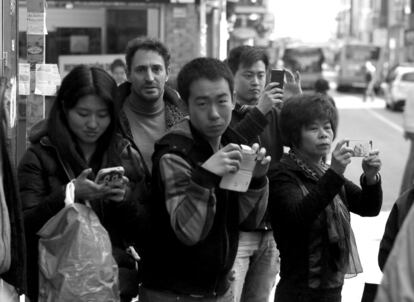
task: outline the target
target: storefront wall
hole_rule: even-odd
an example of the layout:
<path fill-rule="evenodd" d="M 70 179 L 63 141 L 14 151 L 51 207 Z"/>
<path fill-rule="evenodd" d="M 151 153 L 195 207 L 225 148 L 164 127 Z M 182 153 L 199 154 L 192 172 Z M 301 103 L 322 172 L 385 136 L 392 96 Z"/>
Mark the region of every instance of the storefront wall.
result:
<path fill-rule="evenodd" d="M 136 36 L 145 35 L 159 37 L 159 7 L 146 7 L 142 6 L 126 7 L 93 7 L 83 6 L 69 9 L 48 7 L 46 14 L 46 24 L 48 32 L 46 39 L 46 63 L 58 63 L 60 55 L 76 55 L 109 54 L 123 53 L 128 40 Z M 24 50 L 25 38 L 25 33 L 27 26 L 27 10 L 24 6 L 19 8 L 20 18 L 19 17 L 20 45 Z M 20 51 L 20 58 L 24 59 L 25 55 L 24 51 Z"/>
<path fill-rule="evenodd" d="M 79 6 L 68 9 L 64 7 L 48 7 L 46 14 L 46 24 L 48 32 L 46 39 L 46 63 L 54 63 L 59 64 L 59 57 L 70 55 L 86 56 L 107 54 L 116 55 L 123 55 L 128 41 L 136 36 L 149 36 L 159 38 L 170 48 L 172 55 L 172 79 L 185 63 L 201 54 L 200 43 L 200 16 L 199 5 L 195 3 L 183 4 L 165 4 L 159 3 L 139 4 L 121 6 L 107 5 L 99 7 L 92 5 Z M 24 62 L 26 49 L 25 44 L 27 22 L 27 11 L 26 7 L 19 7 L 20 58 Z M 215 45 L 209 45 L 210 49 Z M 209 51 L 210 56 L 213 51 Z"/>

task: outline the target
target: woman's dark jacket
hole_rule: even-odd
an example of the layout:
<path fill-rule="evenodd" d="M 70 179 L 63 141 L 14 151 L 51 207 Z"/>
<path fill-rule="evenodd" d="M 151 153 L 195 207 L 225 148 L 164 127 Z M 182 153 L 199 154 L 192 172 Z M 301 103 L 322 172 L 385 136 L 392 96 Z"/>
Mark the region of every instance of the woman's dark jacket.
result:
<path fill-rule="evenodd" d="M 38 253 L 38 238 L 36 234 L 47 221 L 64 207 L 65 189 L 67 183 L 76 177 L 69 168 L 47 136 L 35 140 L 26 152 L 20 162 L 18 169 L 18 175 L 20 186 L 20 194 L 23 206 L 24 220 L 26 230 L 28 276 L 28 295 L 32 301 L 37 301 L 38 289 L 38 267 L 37 263 Z M 125 249 L 124 242 L 132 239 L 146 223 L 144 219 L 145 215 L 139 211 L 139 201 L 136 196 L 144 196 L 145 187 L 143 178 L 144 172 L 139 170 L 139 157 L 126 140 L 119 138 L 117 142 L 117 148 L 121 155 L 121 164 L 125 169 L 125 174 L 130 180 L 125 201 L 120 203 L 101 201 L 92 201 L 91 205 L 103 225 L 109 233 L 114 250 L 118 247 L 123 250 Z M 131 220 L 144 223 L 133 230 L 128 230 L 127 225 Z M 120 267 L 124 265 L 114 256 Z M 142 214 L 143 220 L 139 219 Z"/>
<path fill-rule="evenodd" d="M 339 288 L 343 286 L 344 274 L 333 269 L 331 265 L 333 256 L 329 245 L 325 211 L 325 207 L 332 202 L 335 195 L 339 194 L 349 211 L 364 216 L 375 216 L 379 213 L 382 203 L 382 191 L 380 181 L 373 185 L 366 185 L 363 176 L 361 182 L 362 189 L 350 181 L 339 175 L 330 169 L 317 181 L 305 174 L 289 156 L 284 155 L 277 167 L 269 176 L 270 185 L 269 206 L 274 235 L 280 252 L 281 261 L 280 280 L 277 290 L 309 290 L 308 284 L 309 270 L 320 275 L 320 281 L 316 290 Z M 316 246 L 316 250 L 322 251 L 322 260 L 313 267 L 309 267 L 309 259 L 317 256 L 308 254 L 309 249 Z M 303 193 L 299 186 L 297 178 L 301 181 L 309 192 L 305 198 Z"/>

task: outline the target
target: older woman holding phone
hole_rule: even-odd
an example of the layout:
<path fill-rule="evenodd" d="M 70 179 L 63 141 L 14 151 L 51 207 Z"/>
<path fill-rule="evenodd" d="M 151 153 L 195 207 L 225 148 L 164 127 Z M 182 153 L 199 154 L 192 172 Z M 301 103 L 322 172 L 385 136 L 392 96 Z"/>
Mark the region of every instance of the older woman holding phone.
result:
<path fill-rule="evenodd" d="M 328 97 L 321 94 L 304 94 L 288 98 L 282 107 L 280 124 L 285 146 L 290 147 L 290 151 L 283 156 L 275 171 L 269 176 L 270 182 L 269 204 L 275 239 L 280 250 L 281 261 L 280 280 L 276 289 L 275 302 L 341 302 L 341 292 L 345 276 L 354 276 L 362 270 L 350 221 L 350 212 L 363 216 L 375 216 L 379 213 L 382 203 L 382 192 L 379 172 L 381 165 L 378 151 L 372 150 L 362 160 L 362 175 L 360 179 L 360 187 L 345 178 L 344 174 L 353 154 L 353 150 L 346 146 L 347 140 L 340 140 L 333 149 L 330 166 L 325 160 L 331 151 L 331 146 L 337 130 L 338 114 Z"/>
<path fill-rule="evenodd" d="M 114 101 L 117 86 L 111 76 L 102 69 L 83 65 L 78 65 L 63 80 L 50 112 L 49 118 L 41 123 L 37 133 L 33 131 L 30 138 L 31 144 L 19 163 L 18 172 L 26 233 L 28 272 L 28 296 L 32 302 L 38 300 L 38 237 L 37 233 L 47 221 L 64 207 L 65 189 L 67 184 L 73 180 L 75 193 L 75 201 L 83 203 L 88 201 L 109 234 L 112 242 L 113 250 L 125 250 L 124 243 L 127 237 L 123 223 L 128 218 L 115 214 L 129 212 L 130 204 L 136 201 L 136 192 L 141 190 L 144 174 L 139 155 L 131 149 L 127 141 L 117 136 L 116 129 L 118 113 Z M 110 185 L 95 183 L 95 176 L 102 168 L 124 166 L 125 176 Z M 125 264 L 114 254 L 120 268 L 120 275 Z M 129 211 L 121 211 L 122 207 L 127 207 Z M 120 287 L 122 292 L 122 278 L 120 278 Z M 136 285 L 138 291 L 138 281 Z"/>

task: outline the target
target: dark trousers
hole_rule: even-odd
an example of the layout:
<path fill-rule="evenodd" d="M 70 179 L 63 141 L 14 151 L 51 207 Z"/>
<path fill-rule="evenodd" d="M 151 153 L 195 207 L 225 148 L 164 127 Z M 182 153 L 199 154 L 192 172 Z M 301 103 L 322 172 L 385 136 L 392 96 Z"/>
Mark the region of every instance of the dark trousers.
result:
<path fill-rule="evenodd" d="M 341 302 L 341 288 L 336 289 L 318 290 L 303 290 L 297 289 L 281 290 L 276 289 L 275 296 L 275 302 Z"/>

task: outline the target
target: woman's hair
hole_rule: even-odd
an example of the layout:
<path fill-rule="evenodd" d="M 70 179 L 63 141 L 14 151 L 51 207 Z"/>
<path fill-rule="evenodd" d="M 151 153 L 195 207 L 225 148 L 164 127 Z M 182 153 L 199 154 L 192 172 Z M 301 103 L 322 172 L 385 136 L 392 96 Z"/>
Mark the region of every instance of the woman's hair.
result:
<path fill-rule="evenodd" d="M 91 163 L 100 166 L 103 160 L 103 156 L 107 151 L 114 155 L 116 154 L 113 140 L 116 132 L 116 127 L 118 123 L 118 109 L 115 102 L 117 84 L 107 72 L 100 68 L 83 65 L 78 65 L 67 74 L 63 80 L 51 109 L 49 116 L 47 127 L 47 132 L 52 142 L 56 146 L 64 161 L 68 162 L 76 177 L 83 169 L 88 168 L 80 150 L 77 144 L 76 136 L 70 129 L 67 118 L 69 110 L 75 107 L 80 98 L 91 95 L 98 96 L 108 107 L 108 111 L 110 115 L 111 121 L 108 127 L 98 140 L 96 150 L 91 159 Z"/>
<path fill-rule="evenodd" d="M 301 140 L 301 132 L 303 127 L 308 125 L 319 119 L 320 120 L 329 120 L 335 137 L 338 123 L 338 114 L 336 109 L 332 104 L 332 103 L 327 96 L 319 93 L 305 93 L 303 94 L 293 96 L 285 101 L 282 108 L 280 118 L 280 127 L 282 134 L 284 145 L 291 147 L 299 147 Z"/>

